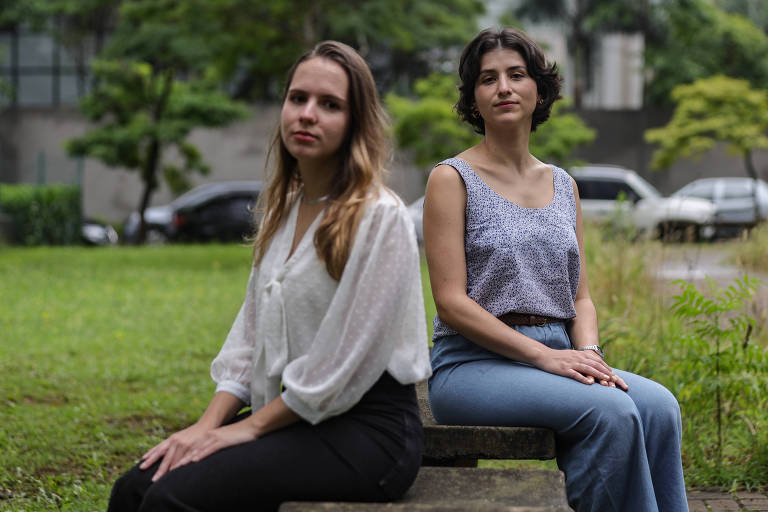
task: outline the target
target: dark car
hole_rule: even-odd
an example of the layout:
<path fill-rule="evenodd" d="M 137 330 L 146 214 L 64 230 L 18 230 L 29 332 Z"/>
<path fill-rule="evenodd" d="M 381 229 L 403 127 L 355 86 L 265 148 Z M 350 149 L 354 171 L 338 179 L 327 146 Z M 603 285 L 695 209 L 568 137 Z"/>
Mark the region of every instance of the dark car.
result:
<path fill-rule="evenodd" d="M 716 207 L 715 222 L 719 236 L 734 236 L 768 218 L 768 183 L 762 180 L 756 180 L 744 177 L 721 177 L 717 178 L 704 178 L 695 180 L 675 192 L 674 196 L 681 197 L 695 197 L 707 199 L 714 202 Z"/>
<path fill-rule="evenodd" d="M 262 181 L 228 181 L 211 183 L 199 186 L 183 194 L 169 204 L 147 208 L 145 212 L 146 236 L 147 243 L 162 243 L 170 241 L 237 241 L 253 232 L 254 218 L 253 208 L 262 189 Z M 123 237 L 126 243 L 137 243 L 139 235 L 139 212 L 133 212 L 125 223 Z"/>

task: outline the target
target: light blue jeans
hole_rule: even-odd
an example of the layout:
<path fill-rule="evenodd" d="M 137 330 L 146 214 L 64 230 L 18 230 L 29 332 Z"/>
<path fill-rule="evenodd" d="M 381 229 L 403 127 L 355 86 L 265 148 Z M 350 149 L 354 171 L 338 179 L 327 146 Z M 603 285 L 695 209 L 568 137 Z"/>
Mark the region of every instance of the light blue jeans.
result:
<path fill-rule="evenodd" d="M 433 375 L 429 382 L 430 405 L 437 422 L 443 424 L 547 427 L 556 431 L 557 463 L 566 476 L 566 489 L 570 506 L 577 512 L 684 512 L 688 510 L 680 453 L 682 427 L 679 406 L 674 396 L 660 384 L 629 372 L 614 370 L 629 385 L 629 392 L 600 385 L 588 385 L 511 360 L 483 348 L 459 334 L 438 339 L 432 350 Z M 514 326 L 516 330 L 554 349 L 571 349 L 571 344 L 563 322 L 541 326 Z"/>

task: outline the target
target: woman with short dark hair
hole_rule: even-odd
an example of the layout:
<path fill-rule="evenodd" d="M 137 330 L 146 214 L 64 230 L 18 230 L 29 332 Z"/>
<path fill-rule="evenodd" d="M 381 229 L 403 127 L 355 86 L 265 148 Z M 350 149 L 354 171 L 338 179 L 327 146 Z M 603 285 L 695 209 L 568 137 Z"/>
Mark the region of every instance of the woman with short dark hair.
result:
<path fill-rule="evenodd" d="M 541 49 L 524 33 L 509 29 L 483 31 L 464 49 L 459 66 L 461 81 L 458 115 L 485 136 L 480 143 L 437 165 L 429 177 L 424 205 L 424 240 L 436 310 L 432 355 L 433 375 L 429 383 L 430 406 L 439 424 L 551 427 L 556 433 L 558 465 L 565 472 L 569 504 L 578 512 L 678 512 L 688 510 L 680 454 L 681 418 L 676 398 L 659 383 L 608 366 L 600 349 L 596 310 L 589 293 L 584 258 L 581 211 L 576 183 L 564 170 L 537 160 L 529 151 L 530 133 L 549 117 L 552 104 L 560 97 L 560 79 L 555 64 L 548 64 Z"/>

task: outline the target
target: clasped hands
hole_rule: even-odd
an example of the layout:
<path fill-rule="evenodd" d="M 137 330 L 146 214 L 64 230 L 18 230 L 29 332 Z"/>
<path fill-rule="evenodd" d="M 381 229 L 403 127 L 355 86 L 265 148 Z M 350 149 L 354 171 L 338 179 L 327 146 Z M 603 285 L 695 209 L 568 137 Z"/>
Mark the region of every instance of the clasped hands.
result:
<path fill-rule="evenodd" d="M 196 462 L 224 448 L 258 439 L 258 432 L 247 419 L 233 424 L 212 428 L 197 423 L 172 435 L 152 448 L 143 455 L 141 459 L 140 469 L 145 470 L 162 458 L 162 462 L 153 476 L 152 481 L 156 481 L 166 473 L 191 462 Z"/>
<path fill-rule="evenodd" d="M 591 350 L 580 351 L 574 350 L 560 350 L 550 349 L 536 366 L 543 370 L 556 374 L 572 378 L 587 385 L 597 382 L 603 386 L 614 387 L 627 391 L 628 387 L 624 380 L 613 372 L 612 368 L 605 363 L 601 357 Z"/>

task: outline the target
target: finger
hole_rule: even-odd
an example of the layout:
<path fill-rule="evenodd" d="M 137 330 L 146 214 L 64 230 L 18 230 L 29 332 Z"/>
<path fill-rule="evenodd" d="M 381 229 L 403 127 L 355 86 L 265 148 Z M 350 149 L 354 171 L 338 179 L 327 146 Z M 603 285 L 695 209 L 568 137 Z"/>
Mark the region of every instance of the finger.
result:
<path fill-rule="evenodd" d="M 571 369 L 568 373 L 568 376 L 584 384 L 589 385 L 593 384 L 595 381 L 594 377 L 587 375 L 585 375 L 575 370 Z"/>
<path fill-rule="evenodd" d="M 169 449 L 162 461 L 158 469 L 152 477 L 152 482 L 156 481 L 164 475 L 169 469 L 176 456 L 177 446 L 173 444 Z"/>
<path fill-rule="evenodd" d="M 584 363 L 580 366 L 580 370 L 583 375 L 592 377 L 596 380 L 601 380 L 610 381 L 611 378 L 610 373 L 607 374 L 600 369 L 592 365 L 590 360 L 590 362 Z"/>
<path fill-rule="evenodd" d="M 140 466 L 140 469 L 146 469 L 152 465 L 164 455 L 167 449 L 167 445 L 163 446 L 163 442 L 162 444 L 156 446 L 152 449 L 147 452 L 142 458 L 143 461 Z"/>
<path fill-rule="evenodd" d="M 612 370 L 598 354 L 591 350 L 587 350 L 585 351 L 577 351 L 580 355 L 587 357 L 591 361 L 597 363 L 598 367 L 602 369 L 603 372 L 612 373 Z"/>
<path fill-rule="evenodd" d="M 617 379 L 615 382 L 617 386 L 625 391 L 628 391 L 628 386 L 622 378 L 616 375 Z"/>
<path fill-rule="evenodd" d="M 151 456 L 156 452 L 163 449 L 165 444 L 166 444 L 166 440 L 162 442 L 155 445 L 142 455 L 141 459 L 143 460 Z"/>
<path fill-rule="evenodd" d="M 211 443 L 206 446 L 201 448 L 192 458 L 192 462 L 198 462 L 203 459 L 216 452 L 222 448 L 222 446 L 220 446 L 216 443 Z"/>

